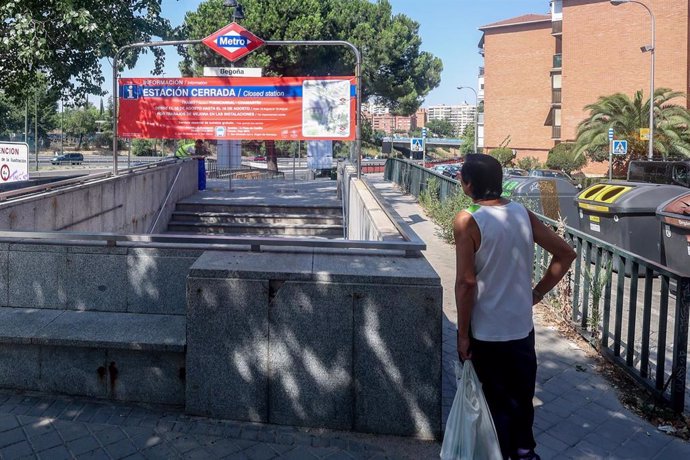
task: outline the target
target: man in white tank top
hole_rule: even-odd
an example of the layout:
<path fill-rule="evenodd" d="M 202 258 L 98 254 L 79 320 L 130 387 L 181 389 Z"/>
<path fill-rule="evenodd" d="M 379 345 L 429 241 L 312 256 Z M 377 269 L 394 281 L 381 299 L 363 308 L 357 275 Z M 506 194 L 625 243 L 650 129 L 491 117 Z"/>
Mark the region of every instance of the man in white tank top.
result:
<path fill-rule="evenodd" d="M 576 256 L 571 247 L 553 231 L 541 223 L 536 216 L 521 205 L 502 198 L 502 168 L 499 162 L 488 154 L 468 154 L 461 171 L 461 183 L 464 193 L 473 199 L 474 205 L 456 215 L 454 222 L 454 233 L 457 260 L 455 290 L 458 326 L 457 346 L 460 360 L 471 359 L 480 380 L 493 417 L 504 458 L 516 460 L 538 460 L 532 428 L 534 416 L 533 401 L 537 367 L 532 316 L 532 307 L 563 278 Z M 552 260 L 542 279 L 532 288 L 534 242 L 552 254 Z"/>

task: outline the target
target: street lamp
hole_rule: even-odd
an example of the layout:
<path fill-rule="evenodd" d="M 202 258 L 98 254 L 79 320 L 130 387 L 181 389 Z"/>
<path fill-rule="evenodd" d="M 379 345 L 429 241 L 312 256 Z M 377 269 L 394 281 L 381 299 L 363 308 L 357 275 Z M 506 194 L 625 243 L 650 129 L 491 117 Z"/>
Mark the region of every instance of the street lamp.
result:
<path fill-rule="evenodd" d="M 478 147 L 478 96 L 477 92 L 474 88 L 467 86 L 460 86 L 456 88 L 459 90 L 466 89 L 471 90 L 475 95 L 475 103 L 474 126 L 474 140 L 473 153 L 477 153 Z"/>
<path fill-rule="evenodd" d="M 654 116 L 654 91 L 655 69 L 655 53 L 656 49 L 655 34 L 655 16 L 649 7 L 640 1 L 634 0 L 610 0 L 610 3 L 615 6 L 628 3 L 635 3 L 645 8 L 651 17 L 652 37 L 651 45 L 645 45 L 641 47 L 642 52 L 650 52 L 651 58 L 650 98 L 649 125 L 649 131 L 648 160 L 653 160 Z"/>

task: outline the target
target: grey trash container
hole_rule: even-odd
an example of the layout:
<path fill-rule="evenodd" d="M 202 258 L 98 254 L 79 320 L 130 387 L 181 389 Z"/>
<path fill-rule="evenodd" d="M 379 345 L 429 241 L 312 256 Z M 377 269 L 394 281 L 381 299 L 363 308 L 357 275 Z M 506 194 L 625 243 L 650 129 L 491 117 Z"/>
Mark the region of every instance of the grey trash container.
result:
<path fill-rule="evenodd" d="M 579 223 L 576 206 L 574 200 L 579 191 L 576 187 L 566 180 L 557 178 L 531 177 L 520 177 L 512 176 L 506 178 L 503 183 L 503 196 L 510 199 L 523 204 L 532 211 L 554 220 L 559 220 L 559 216 L 565 220 L 567 226 L 577 229 Z"/>
<path fill-rule="evenodd" d="M 674 271 L 690 277 L 690 191 L 683 195 L 670 200 L 660 206 L 657 210 L 657 214 L 662 226 L 662 263 Z"/>
<path fill-rule="evenodd" d="M 641 257 L 657 263 L 661 263 L 660 238 L 661 240 L 660 223 L 656 216 L 656 210 L 660 204 L 687 192 L 687 189 L 679 186 L 620 181 L 598 183 L 582 191 L 576 199 L 581 231 Z"/>

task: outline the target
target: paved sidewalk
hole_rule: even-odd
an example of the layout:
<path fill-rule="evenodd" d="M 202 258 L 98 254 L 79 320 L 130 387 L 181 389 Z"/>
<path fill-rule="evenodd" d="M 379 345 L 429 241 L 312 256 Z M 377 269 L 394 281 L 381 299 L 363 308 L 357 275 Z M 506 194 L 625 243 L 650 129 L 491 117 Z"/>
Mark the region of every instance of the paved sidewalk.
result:
<path fill-rule="evenodd" d="M 554 328 L 542 322 L 537 314 L 535 319 L 537 356 L 539 365 L 535 403 L 535 433 L 538 445 L 537 451 L 543 459 L 690 459 L 690 443 L 658 431 L 655 427 L 626 409 L 618 400 L 615 389 L 596 371 L 595 363 L 588 353 L 566 339 Z M 443 386 L 444 420 L 448 415 L 455 391 L 452 361 L 457 359 L 456 344 L 456 311 L 454 301 L 455 248 L 444 242 L 437 234 L 437 228 L 426 216 L 412 195 L 402 195 L 397 187 L 383 180 L 380 175 L 371 175 L 366 178 L 376 187 L 427 245 L 425 255 L 441 278 L 444 290 L 444 316 L 443 345 L 444 365 Z"/>
<path fill-rule="evenodd" d="M 179 409 L 152 407 L 66 397 L 56 397 L 0 391 L 0 460 L 23 458 L 56 459 L 226 458 L 231 459 L 431 459 L 438 458 L 441 444 L 403 438 L 226 421 L 187 416 Z M 654 427 L 627 411 L 617 400 L 614 389 L 596 373 L 594 363 L 583 350 L 566 340 L 546 324 L 537 322 L 537 341 L 539 367 L 535 422 L 539 452 L 544 459 L 652 458 L 671 459 L 690 458 L 690 444 L 658 432 Z M 413 197 L 403 195 L 379 176 L 369 176 L 401 215 L 427 244 L 426 256 L 441 277 L 444 290 L 444 368 L 443 383 L 444 415 L 449 410 L 455 390 L 451 362 L 455 359 L 454 250 L 436 235 L 436 228 L 425 216 Z"/>

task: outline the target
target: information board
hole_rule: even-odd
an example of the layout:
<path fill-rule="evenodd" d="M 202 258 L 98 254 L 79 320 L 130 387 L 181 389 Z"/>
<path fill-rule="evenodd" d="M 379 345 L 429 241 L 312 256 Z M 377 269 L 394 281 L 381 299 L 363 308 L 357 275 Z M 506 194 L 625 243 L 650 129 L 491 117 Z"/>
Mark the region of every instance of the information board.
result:
<path fill-rule="evenodd" d="M 118 136 L 129 138 L 161 138 L 275 140 L 355 140 L 356 77 L 278 77 L 242 78 L 202 77 L 196 78 L 123 78 L 119 80 Z"/>
<path fill-rule="evenodd" d="M 2 142 L 0 145 L 0 182 L 9 182 L 24 181 L 29 179 L 28 166 L 28 161 L 29 149 L 27 143 Z"/>

